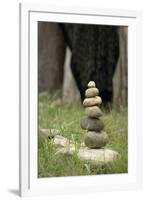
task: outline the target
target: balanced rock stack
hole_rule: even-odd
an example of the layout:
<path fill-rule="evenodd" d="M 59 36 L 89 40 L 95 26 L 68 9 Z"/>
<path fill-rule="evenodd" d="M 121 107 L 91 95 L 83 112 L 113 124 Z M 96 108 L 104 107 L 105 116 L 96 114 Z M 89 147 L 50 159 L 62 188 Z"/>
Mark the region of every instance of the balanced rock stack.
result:
<path fill-rule="evenodd" d="M 88 88 L 85 93 L 86 98 L 85 98 L 83 102 L 83 106 L 85 107 L 85 112 L 87 116 L 82 118 L 80 124 L 82 129 L 83 129 L 87 130 L 84 141 L 86 146 L 90 148 L 100 148 L 104 147 L 107 143 L 108 141 L 108 137 L 105 131 L 103 131 L 104 127 L 104 125 L 101 119 L 99 118 L 102 116 L 102 112 L 100 108 L 99 107 L 102 102 L 102 101 L 101 97 L 98 96 L 99 92 L 99 91 L 96 87 L 96 85 L 94 81 L 90 81 L 88 84 Z"/>

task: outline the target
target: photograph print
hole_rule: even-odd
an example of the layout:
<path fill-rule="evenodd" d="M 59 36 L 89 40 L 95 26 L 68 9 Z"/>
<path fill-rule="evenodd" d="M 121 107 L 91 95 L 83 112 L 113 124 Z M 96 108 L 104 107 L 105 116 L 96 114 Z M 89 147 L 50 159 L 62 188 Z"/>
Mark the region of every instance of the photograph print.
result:
<path fill-rule="evenodd" d="M 38 178 L 47 177 L 81 176 L 92 175 L 111 174 L 128 173 L 128 49 L 128 26 L 104 25 L 69 23 L 49 22 L 37 21 L 38 41 L 38 132 Z"/>

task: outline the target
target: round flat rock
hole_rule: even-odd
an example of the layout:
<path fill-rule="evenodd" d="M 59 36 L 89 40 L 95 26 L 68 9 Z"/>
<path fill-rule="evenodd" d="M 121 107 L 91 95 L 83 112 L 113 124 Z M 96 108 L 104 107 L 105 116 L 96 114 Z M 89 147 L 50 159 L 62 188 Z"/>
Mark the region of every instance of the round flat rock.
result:
<path fill-rule="evenodd" d="M 90 131 L 85 134 L 85 138 L 84 141 L 86 146 L 90 148 L 101 148 L 105 146 L 108 142 L 108 134 L 107 136 L 106 132 L 97 133 L 97 132 Z"/>
<path fill-rule="evenodd" d="M 80 125 L 82 129 L 94 131 L 100 131 L 104 129 L 104 125 L 102 121 L 99 119 L 87 117 L 83 117 L 80 122 Z"/>
<path fill-rule="evenodd" d="M 88 88 L 85 92 L 85 96 L 88 98 L 97 96 L 99 94 L 99 90 L 96 88 Z"/>
<path fill-rule="evenodd" d="M 102 112 L 100 108 L 97 106 L 93 106 L 91 107 L 87 107 L 85 108 L 85 112 L 88 117 L 99 118 L 101 115 L 102 117 Z"/>
<path fill-rule="evenodd" d="M 83 106 L 87 107 L 92 106 L 100 105 L 102 102 L 102 101 L 101 97 L 97 96 L 95 97 L 89 98 L 85 98 L 83 102 Z"/>

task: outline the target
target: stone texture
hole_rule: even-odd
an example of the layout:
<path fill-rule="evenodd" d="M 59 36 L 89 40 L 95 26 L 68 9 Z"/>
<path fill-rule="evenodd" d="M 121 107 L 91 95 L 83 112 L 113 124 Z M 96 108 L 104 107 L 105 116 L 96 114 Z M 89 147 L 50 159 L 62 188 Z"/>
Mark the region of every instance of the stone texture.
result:
<path fill-rule="evenodd" d="M 49 139 L 53 138 L 57 135 L 60 135 L 61 134 L 60 130 L 56 129 L 45 129 L 39 128 L 38 137 L 39 137 L 39 141 L 43 139 L 44 138 L 49 138 Z"/>
<path fill-rule="evenodd" d="M 104 126 L 103 122 L 100 120 L 95 118 L 83 117 L 80 122 L 81 127 L 82 129 L 99 131 L 103 130 Z"/>
<path fill-rule="evenodd" d="M 88 88 L 95 88 L 96 86 L 96 85 L 94 81 L 90 81 L 88 84 Z"/>
<path fill-rule="evenodd" d="M 99 94 L 99 90 L 96 88 L 88 88 L 85 92 L 85 96 L 88 98 L 97 96 Z"/>
<path fill-rule="evenodd" d="M 88 117 L 99 118 L 101 115 L 102 117 L 102 112 L 100 108 L 97 106 L 93 106 L 91 107 L 87 107 L 85 108 L 85 112 Z"/>
<path fill-rule="evenodd" d="M 98 166 L 99 165 L 102 163 L 104 164 L 112 162 L 117 159 L 118 155 L 119 154 L 115 151 L 108 149 L 91 149 L 87 147 L 80 147 L 77 154 L 78 157 L 81 161 L 89 163 L 92 165 Z M 68 147 L 70 148 L 60 148 L 56 153 L 56 154 L 60 154 L 66 156 L 71 155 L 69 156 L 73 156 L 74 155 L 75 149 L 74 145 L 72 145 Z"/>
<path fill-rule="evenodd" d="M 53 145 L 57 148 L 62 148 L 63 147 L 67 148 L 70 144 L 70 141 L 66 138 L 60 135 L 56 135 L 54 139 L 52 141 Z"/>
<path fill-rule="evenodd" d="M 108 149 L 90 149 L 87 147 L 82 147 L 79 151 L 78 156 L 80 160 L 88 162 L 91 164 L 96 165 L 103 163 L 107 163 L 112 162 L 118 157 L 118 153 L 112 150 Z"/>
<path fill-rule="evenodd" d="M 97 96 L 96 97 L 92 98 L 94 97 L 90 98 L 85 98 L 83 102 L 83 106 L 87 107 L 92 106 L 100 105 L 102 102 L 101 97 Z"/>
<path fill-rule="evenodd" d="M 86 146 L 90 148 L 100 148 L 104 147 L 107 143 L 108 141 L 108 137 L 106 133 L 106 132 L 97 133 L 97 132 L 90 131 L 85 134 L 85 138 L 84 141 Z"/>

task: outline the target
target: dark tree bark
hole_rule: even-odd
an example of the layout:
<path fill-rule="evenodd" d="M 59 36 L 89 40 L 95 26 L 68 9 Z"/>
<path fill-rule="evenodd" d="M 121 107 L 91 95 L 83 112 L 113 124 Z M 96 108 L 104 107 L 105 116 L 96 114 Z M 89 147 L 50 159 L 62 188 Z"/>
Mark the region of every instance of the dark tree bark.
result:
<path fill-rule="evenodd" d="M 71 65 L 72 72 L 76 81 L 79 90 L 81 95 L 82 101 L 85 97 L 84 92 L 87 86 L 87 83 L 91 80 L 95 81 L 97 86 L 100 90 L 100 94 L 105 104 L 112 101 L 113 93 L 113 84 L 112 82 L 115 69 L 117 64 L 119 53 L 118 27 L 114 26 L 94 25 L 73 24 L 69 24 L 65 23 L 60 25 L 64 33 L 66 43 L 70 48 L 72 52 Z"/>

